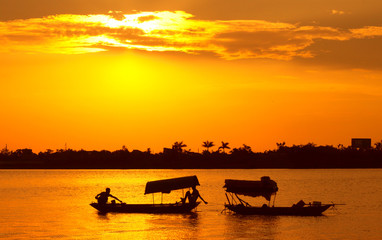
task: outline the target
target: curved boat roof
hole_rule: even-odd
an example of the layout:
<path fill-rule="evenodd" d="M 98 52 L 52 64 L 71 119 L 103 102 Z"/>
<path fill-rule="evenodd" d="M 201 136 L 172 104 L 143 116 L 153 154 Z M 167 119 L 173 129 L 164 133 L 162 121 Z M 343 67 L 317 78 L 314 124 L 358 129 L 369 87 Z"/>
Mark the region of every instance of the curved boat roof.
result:
<path fill-rule="evenodd" d="M 175 190 L 193 187 L 199 185 L 200 185 L 197 176 L 193 175 L 195 176 L 189 176 L 176 178 L 153 181 L 147 182 L 145 190 L 145 194 L 161 192 L 164 193 L 169 193 L 173 190 Z"/>
<path fill-rule="evenodd" d="M 277 183 L 274 181 L 269 178 L 271 177 L 263 176 L 260 181 L 237 180 L 230 179 L 226 179 L 223 188 L 226 188 L 226 191 L 229 192 L 242 195 L 254 197 L 262 196 L 268 200 L 269 201 L 272 195 L 275 194 L 278 190 Z"/>

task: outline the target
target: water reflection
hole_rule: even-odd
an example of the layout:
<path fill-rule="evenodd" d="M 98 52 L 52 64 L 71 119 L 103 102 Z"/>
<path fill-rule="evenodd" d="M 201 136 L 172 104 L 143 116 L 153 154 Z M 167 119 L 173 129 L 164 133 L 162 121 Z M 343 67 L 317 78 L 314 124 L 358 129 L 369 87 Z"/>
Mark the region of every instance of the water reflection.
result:
<path fill-rule="evenodd" d="M 382 207 L 381 203 L 382 187 L 382 169 L 348 170 L 333 169 L 315 170 L 229 170 L 93 170 L 29 171 L 25 170 L 9 171 L 0 171 L 0 194 L 8 197 L 0 199 L 0 239 L 73 239 L 82 240 L 115 239 L 191 239 L 228 240 L 232 239 L 305 240 L 339 239 L 356 240 L 360 239 L 381 240 Z M 280 189 L 283 189 L 277 200 L 278 206 L 289 206 L 302 198 L 308 201 L 319 199 L 325 202 L 333 201 L 347 204 L 338 208 L 338 212 L 328 210 L 323 217 L 287 217 L 247 216 L 220 214 L 226 200 L 222 187 L 225 178 L 251 179 L 265 175 L 274 176 L 280 183 Z M 132 203 L 152 203 L 152 196 L 144 195 L 145 183 L 153 179 L 162 179 L 197 174 L 201 182 L 200 191 L 210 204 L 198 206 L 198 212 L 190 215 L 176 214 L 110 214 L 102 215 L 88 204 L 94 200 L 94 194 L 108 186 L 120 197 Z M 174 201 L 169 197 L 177 194 L 172 193 L 164 199 L 169 202 Z"/>
<path fill-rule="evenodd" d="M 199 239 L 199 235 L 200 217 L 197 213 L 193 212 L 186 214 L 154 214 L 128 213 L 107 213 L 105 214 L 96 212 L 98 222 L 95 227 L 98 229 L 103 229 L 103 231 L 97 233 L 100 239 L 106 239 L 117 234 L 123 238 L 120 239 L 195 239 Z"/>
<path fill-rule="evenodd" d="M 277 238 L 278 232 L 279 220 L 280 220 L 278 216 L 265 216 L 249 215 L 225 214 L 225 227 L 226 237 L 229 239 L 252 239 L 254 235 L 257 239 L 272 240 Z"/>
<path fill-rule="evenodd" d="M 199 239 L 200 216 L 196 213 L 193 212 L 188 214 L 168 214 L 152 215 L 152 217 L 147 219 L 146 222 L 150 231 L 147 231 L 146 239 L 155 239 L 162 238 L 166 235 L 166 239 Z"/>
<path fill-rule="evenodd" d="M 110 220 L 107 213 L 98 212 L 96 213 L 99 220 L 105 220 L 109 221 Z"/>
<path fill-rule="evenodd" d="M 186 223 L 188 227 L 192 229 L 198 230 L 198 227 L 200 222 L 199 220 L 200 216 L 195 212 L 190 212 L 192 213 L 182 215 L 184 223 L 185 225 Z"/>

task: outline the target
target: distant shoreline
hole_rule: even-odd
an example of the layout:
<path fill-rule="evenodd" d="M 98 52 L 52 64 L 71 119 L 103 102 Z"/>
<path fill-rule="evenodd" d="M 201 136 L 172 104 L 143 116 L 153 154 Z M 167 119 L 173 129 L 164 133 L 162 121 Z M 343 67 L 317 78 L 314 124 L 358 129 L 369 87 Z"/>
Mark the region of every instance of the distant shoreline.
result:
<path fill-rule="evenodd" d="M 363 168 L 361 167 L 349 168 L 345 167 L 333 168 L 276 168 L 224 168 L 4 168 L 0 167 L 0 170 L 193 170 L 191 169 L 200 170 L 220 170 L 233 169 L 237 170 L 254 169 L 252 170 L 259 169 L 280 169 L 301 170 L 311 170 L 342 169 L 344 170 L 349 169 L 382 169 L 382 167 L 367 167 Z"/>
<path fill-rule="evenodd" d="M 332 146 L 317 146 L 313 144 L 290 146 L 278 145 L 278 149 L 264 152 L 254 152 L 248 147 L 235 148 L 226 153 L 221 151 L 205 151 L 202 153 L 197 153 L 183 150 L 178 148 L 166 149 L 162 152 L 153 154 L 149 150 L 144 152 L 137 150 L 129 151 L 125 148 L 111 152 L 106 150 L 100 151 L 90 151 L 80 150 L 78 151 L 70 149 L 65 150 L 61 149 L 56 151 L 49 150 L 36 154 L 30 149 L 19 149 L 15 151 L 10 151 L 3 149 L 0 153 L 0 169 L 329 169 L 382 168 L 382 149 L 376 148 L 359 149 L 348 147 L 336 148 Z"/>

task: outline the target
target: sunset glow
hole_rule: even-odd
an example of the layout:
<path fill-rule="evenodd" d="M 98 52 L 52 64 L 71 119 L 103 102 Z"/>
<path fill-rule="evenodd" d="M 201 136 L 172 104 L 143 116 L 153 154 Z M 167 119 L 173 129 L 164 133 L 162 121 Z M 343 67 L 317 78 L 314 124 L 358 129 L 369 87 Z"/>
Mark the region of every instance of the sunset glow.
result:
<path fill-rule="evenodd" d="M 368 137 L 380 142 L 382 134 L 380 107 L 382 103 L 382 48 L 382 27 L 378 15 L 371 8 L 377 9 L 381 4 L 371 0 L 370 9 L 353 4 L 343 7 L 327 2 L 314 7 L 303 6 L 299 9 L 293 7 L 294 1 L 282 11 L 282 4 L 267 17 L 257 8 L 270 9 L 266 2 L 254 7 L 249 1 L 247 10 L 242 9 L 239 17 L 233 10 L 241 6 L 214 5 L 220 10 L 207 12 L 200 7 L 171 3 L 157 9 L 134 3 L 131 8 L 123 7 L 122 1 L 113 1 L 116 7 L 107 6 L 89 10 L 80 4 L 72 9 L 68 7 L 61 11 L 31 9 L 29 13 L 16 12 L 16 6 L 9 4 L 0 21 L 0 61 L 1 65 L 0 98 L 3 107 L 0 122 L 0 147 L 29 148 L 38 151 L 68 147 L 75 149 L 119 149 L 124 144 L 130 149 L 161 151 L 176 141 L 184 141 L 192 151 L 198 151 L 203 141 L 229 141 L 231 146 L 250 145 L 256 152 L 275 148 L 275 143 L 284 141 L 290 145 L 311 142 L 319 144 L 348 145 L 352 137 Z M 365 12 L 371 16 L 367 19 L 363 18 Z"/>
<path fill-rule="evenodd" d="M 1 31 L 2 52 L 15 51 L 37 53 L 57 53 L 70 54 L 94 52 L 112 50 L 120 48 L 145 50 L 150 51 L 175 51 L 196 54 L 203 52 L 210 52 L 224 59 L 262 58 L 289 60 L 296 57 L 312 58 L 316 53 L 306 49 L 317 40 L 348 41 L 354 39 L 360 39 L 377 37 L 382 35 L 382 27 L 376 26 L 370 26 L 354 29 L 344 29 L 320 26 L 302 26 L 295 24 L 254 20 L 207 21 L 193 19 L 193 15 L 182 11 L 171 12 L 166 11 L 162 12 L 144 12 L 133 14 L 123 14 L 119 12 L 109 12 L 110 15 L 57 15 L 31 19 L 2 22 Z"/>

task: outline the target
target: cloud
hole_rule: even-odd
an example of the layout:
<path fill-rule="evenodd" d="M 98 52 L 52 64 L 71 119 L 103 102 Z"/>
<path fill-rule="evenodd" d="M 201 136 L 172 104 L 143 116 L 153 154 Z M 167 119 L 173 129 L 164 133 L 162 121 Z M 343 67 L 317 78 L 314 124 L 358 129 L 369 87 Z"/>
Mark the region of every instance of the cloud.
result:
<path fill-rule="evenodd" d="M 353 29 L 343 29 L 320 26 L 303 26 L 296 24 L 255 20 L 208 21 L 194 19 L 192 14 L 181 11 L 144 12 L 132 14 L 124 14 L 118 11 L 112 11 L 107 14 L 93 15 L 72 15 L 68 14 L 48 16 L 43 18 L 38 18 L 0 22 L 0 52 L 27 52 L 64 53 L 68 54 L 107 51 L 114 48 L 138 49 L 149 51 L 174 51 L 192 54 L 211 53 L 221 58 L 229 59 L 263 58 L 267 59 L 290 60 L 298 58 L 313 58 L 325 52 L 325 48 L 319 49 L 313 47 L 322 41 L 337 42 L 340 46 L 342 42 L 358 39 L 379 39 L 382 35 L 382 27 L 376 26 L 369 26 Z M 332 10 L 333 15 L 342 13 Z"/>
<path fill-rule="evenodd" d="M 367 26 L 367 27 L 356 29 L 352 29 L 350 30 L 354 38 L 362 39 L 363 38 L 370 38 L 381 37 L 382 35 L 382 27 L 376 26 Z"/>
<path fill-rule="evenodd" d="M 138 18 L 139 23 L 141 23 L 147 21 L 151 21 L 159 18 L 157 18 L 157 17 L 153 15 L 148 15 L 150 16 L 143 16 Z"/>
<path fill-rule="evenodd" d="M 355 38 L 345 41 L 341 41 L 319 40 L 314 44 L 308 47 L 307 51 L 316 53 L 314 58 L 307 59 L 303 59 L 303 63 L 317 65 L 327 66 L 331 68 L 352 69 L 365 69 L 382 70 L 381 61 L 382 63 L 382 38 L 378 37 L 374 37 L 372 38 Z"/>
<path fill-rule="evenodd" d="M 333 10 L 335 9 L 331 10 L 331 14 L 334 15 L 343 15 L 346 13 L 344 11 L 340 10 Z"/>
<path fill-rule="evenodd" d="M 125 17 L 122 11 L 109 11 L 108 14 L 109 15 L 116 20 L 117 20 L 121 21 L 125 19 Z"/>

